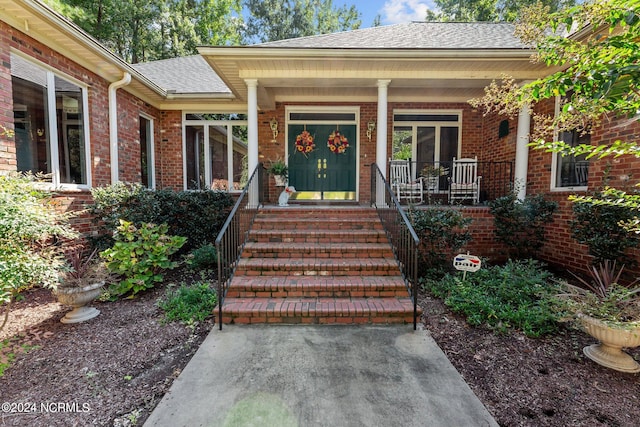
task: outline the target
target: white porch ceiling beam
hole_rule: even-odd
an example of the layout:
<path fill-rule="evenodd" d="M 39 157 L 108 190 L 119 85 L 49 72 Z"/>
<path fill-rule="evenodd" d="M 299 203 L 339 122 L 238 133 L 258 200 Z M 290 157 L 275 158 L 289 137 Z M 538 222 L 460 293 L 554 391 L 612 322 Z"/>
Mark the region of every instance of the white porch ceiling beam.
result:
<path fill-rule="evenodd" d="M 386 78 L 411 80 L 430 79 L 465 80 L 485 80 L 500 79 L 505 69 L 487 70 L 482 70 L 480 66 L 464 70 L 447 69 L 438 67 L 430 69 L 426 64 L 424 69 L 419 69 L 403 71 L 385 70 L 359 69 L 355 68 L 346 70 L 342 68 L 323 67 L 306 69 L 270 70 L 242 70 L 238 73 L 241 79 L 265 79 L 288 83 L 291 86 L 291 79 L 298 79 L 300 84 L 311 86 L 317 85 L 316 79 L 329 80 L 334 80 L 347 83 L 352 80 L 372 79 L 369 83 L 370 87 L 376 87 L 377 81 Z M 534 72 L 530 70 L 512 71 L 508 74 L 517 80 L 537 78 L 543 72 Z"/>

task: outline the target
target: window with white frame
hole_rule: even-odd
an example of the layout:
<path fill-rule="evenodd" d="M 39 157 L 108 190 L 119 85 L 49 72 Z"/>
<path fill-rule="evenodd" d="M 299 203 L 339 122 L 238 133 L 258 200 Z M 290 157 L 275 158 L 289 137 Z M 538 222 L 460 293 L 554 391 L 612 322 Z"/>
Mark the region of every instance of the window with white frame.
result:
<path fill-rule="evenodd" d="M 144 186 L 151 189 L 155 188 L 154 146 L 153 131 L 153 120 L 144 116 L 140 116 L 139 119 L 140 147 L 140 161 L 141 181 Z"/>
<path fill-rule="evenodd" d="M 552 189 L 587 189 L 588 185 L 589 161 L 585 155 L 568 155 L 564 156 L 558 152 L 553 155 L 552 168 Z M 591 141 L 590 134 L 579 130 L 558 132 L 557 139 L 572 147 L 585 144 L 590 145 Z M 558 98 L 556 104 L 556 113 L 561 107 L 562 99 Z"/>
<path fill-rule="evenodd" d="M 86 87 L 16 54 L 11 53 L 11 68 L 16 150 L 17 170 L 21 172 L 29 172 L 45 175 L 45 180 L 57 186 L 74 185 L 90 185 L 90 170 L 87 110 L 88 103 Z"/>
<path fill-rule="evenodd" d="M 402 159 L 407 160 L 412 159 L 412 174 L 414 178 L 426 167 L 436 167 L 449 168 L 454 158 L 459 156 L 461 146 L 460 142 L 462 121 L 462 112 L 457 110 L 453 111 L 446 110 L 432 111 L 410 110 L 396 110 L 393 117 L 394 121 L 393 128 L 393 150 L 392 159 L 397 160 Z"/>
<path fill-rule="evenodd" d="M 217 115 L 189 113 L 185 115 L 183 134 L 184 171 L 185 181 L 185 189 L 198 190 L 209 189 L 231 191 L 238 191 L 243 189 L 247 181 L 247 122 L 232 115 L 221 117 Z"/>

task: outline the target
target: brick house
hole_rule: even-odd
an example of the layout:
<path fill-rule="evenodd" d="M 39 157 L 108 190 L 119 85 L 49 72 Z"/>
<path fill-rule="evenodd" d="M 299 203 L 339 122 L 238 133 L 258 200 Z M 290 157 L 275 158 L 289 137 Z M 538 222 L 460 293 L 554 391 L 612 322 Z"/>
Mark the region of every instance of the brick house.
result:
<path fill-rule="evenodd" d="M 524 83 L 553 71 L 529 60 L 532 52 L 513 35 L 513 26 L 503 23 L 409 23 L 239 47 L 201 47 L 198 55 L 133 65 L 123 61 L 71 22 L 37 0 L 0 0 L 0 124 L 15 132 L 14 137 L 0 135 L 0 171 L 33 171 L 50 173 L 50 186 L 68 209 L 76 209 L 90 198 L 90 188 L 120 181 L 139 182 L 151 188 L 198 189 L 211 187 L 238 193 L 257 164 L 278 158 L 287 159 L 291 181 L 304 199 L 370 204 L 371 163 L 388 173 L 388 162 L 404 149 L 410 154 L 414 176 L 427 164 L 450 166 L 455 158 L 476 158 L 485 168 L 479 205 L 461 208 L 473 218 L 474 252 L 493 258 L 500 252 L 492 238 L 492 217 L 483 203 L 517 186 L 520 195 L 543 193 L 561 205 L 542 253 L 544 259 L 568 268 L 582 269 L 587 259 L 586 249 L 571 239 L 567 221 L 572 215 L 567 196 L 599 187 L 608 167 L 613 186 L 632 185 L 640 170 L 640 163 L 631 158 L 590 162 L 527 149 L 530 115 L 524 110 L 516 121 L 494 116 L 485 117 L 466 102 L 482 95 L 484 87 L 505 73 Z M 639 134 L 638 122 L 613 121 L 592 133 L 591 142 L 600 143 Z M 338 130 L 349 145 L 340 155 L 333 153 L 326 140 Z M 295 138 L 306 130 L 314 139 L 314 150 L 301 152 Z M 433 194 L 435 200 L 447 203 L 447 181 L 442 179 Z M 75 224 L 82 232 L 91 230 L 86 217 Z M 537 111 L 554 111 L 555 105 L 535 105 Z M 270 198 L 275 201 L 278 189 L 270 183 Z"/>

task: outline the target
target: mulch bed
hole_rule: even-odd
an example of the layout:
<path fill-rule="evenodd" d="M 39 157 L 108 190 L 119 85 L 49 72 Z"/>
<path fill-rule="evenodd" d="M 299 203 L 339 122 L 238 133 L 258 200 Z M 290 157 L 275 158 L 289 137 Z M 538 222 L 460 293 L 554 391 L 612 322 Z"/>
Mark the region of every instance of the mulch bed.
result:
<path fill-rule="evenodd" d="M 192 328 L 178 323 L 165 324 L 157 302 L 164 294 L 164 287 L 159 287 L 131 300 L 94 304 L 102 313 L 96 318 L 82 324 L 64 325 L 58 321 L 68 309 L 58 303 L 48 290 L 37 289 L 27 292 L 24 300 L 13 305 L 9 323 L 0 333 L 0 340 L 8 340 L 0 351 L 0 358 L 7 358 L 10 352 L 15 353 L 15 359 L 0 379 L 1 402 L 10 403 L 0 414 L 0 426 L 34 426 L 141 425 L 166 392 L 214 325 L 212 318 Z M 601 367 L 582 355 L 582 347 L 594 342 L 587 334 L 567 328 L 550 338 L 530 339 L 517 332 L 499 336 L 484 328 L 471 327 L 460 317 L 452 313 L 439 300 L 424 294 L 420 297 L 425 327 L 501 426 L 636 426 L 640 424 L 640 382 L 638 374 L 625 374 Z M 174 271 L 168 281 L 176 282 L 193 280 L 182 271 Z M 639 360 L 640 354 L 635 349 L 632 353 Z"/>

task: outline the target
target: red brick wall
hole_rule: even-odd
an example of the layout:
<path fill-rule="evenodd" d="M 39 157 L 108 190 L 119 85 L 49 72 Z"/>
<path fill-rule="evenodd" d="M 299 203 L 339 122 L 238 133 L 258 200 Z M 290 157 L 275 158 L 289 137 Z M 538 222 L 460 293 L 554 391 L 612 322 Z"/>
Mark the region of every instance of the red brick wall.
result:
<path fill-rule="evenodd" d="M 468 230 L 471 232 L 472 238 L 468 245 L 463 248 L 463 252 L 467 251 L 471 254 L 483 257 L 492 263 L 496 263 L 505 261 L 506 247 L 495 240 L 495 229 L 493 216 L 490 212 L 488 207 L 464 207 L 459 209 L 461 209 L 465 218 L 471 218 L 472 220 Z"/>
<path fill-rule="evenodd" d="M 118 135 L 119 179 L 126 182 L 141 182 L 140 141 L 140 134 L 139 130 L 140 122 L 139 118 L 141 113 L 143 113 L 154 120 L 154 135 L 156 166 L 156 175 L 158 175 L 158 164 L 163 160 L 159 158 L 162 154 L 159 149 L 161 130 L 159 121 L 160 111 L 122 89 L 118 89 L 117 94 L 118 111 L 117 115 L 118 125 Z"/>
<path fill-rule="evenodd" d="M 160 114 L 160 121 L 156 124 L 158 130 L 156 142 L 156 164 L 157 188 L 172 188 L 176 190 L 184 190 L 183 166 L 182 149 L 182 115 L 181 111 L 162 111 Z"/>
<path fill-rule="evenodd" d="M 8 26 L 4 23 L 0 21 L 0 105 L 3 107 L 0 110 L 0 124 L 8 130 L 13 131 L 13 104 L 11 84 L 9 48 L 11 37 L 7 30 Z M 9 136 L 4 134 L 0 127 L 0 172 L 5 171 L 12 171 L 16 169 L 16 157 L 15 146 Z"/>
<path fill-rule="evenodd" d="M 540 254 L 541 259 L 556 267 L 575 271 L 584 269 L 591 261 L 591 257 L 587 255 L 587 247 L 573 240 L 568 222 L 573 218 L 572 203 L 568 201 L 569 195 L 578 193 L 574 191 L 551 191 L 551 176 L 552 154 L 539 150 L 530 149 L 529 154 L 529 168 L 527 178 L 527 194 L 543 194 L 549 199 L 558 202 L 559 208 L 547 230 L 547 241 Z M 629 156 L 617 158 L 592 159 L 589 168 L 589 192 L 602 188 L 605 171 L 608 170 L 609 184 L 614 187 L 631 189 L 635 183 L 640 182 L 640 160 Z M 513 159 L 515 155 L 517 120 L 509 120 L 509 135 L 505 138 L 497 139 L 498 124 L 503 118 L 495 116 L 484 118 L 484 153 L 491 152 L 490 159 Z M 640 125 L 636 122 L 631 122 L 625 119 L 605 120 L 604 125 L 594 130 L 591 138 L 592 144 L 611 143 L 617 139 L 636 140 L 640 132 Z M 534 107 L 537 113 L 553 114 L 554 104 L 551 100 Z M 628 254 L 640 262 L 640 250 L 633 250 Z"/>
<path fill-rule="evenodd" d="M 4 127 L 13 128 L 12 88 L 10 70 L 10 48 L 16 49 L 29 56 L 38 62 L 49 65 L 62 73 L 85 83 L 88 87 L 88 92 L 92 186 L 103 186 L 111 183 L 111 174 L 109 142 L 108 103 L 108 90 L 109 82 L 3 22 L 0 22 L 0 105 L 4 106 L 0 112 L 0 122 Z M 140 182 L 139 114 L 143 113 L 155 119 L 156 172 L 158 182 L 167 181 L 161 179 L 162 167 L 164 163 L 161 138 L 162 121 L 159 111 L 138 99 L 121 88 L 117 91 L 118 113 L 119 172 L 121 181 Z M 55 197 L 62 211 L 73 211 L 81 209 L 91 198 L 89 190 L 57 190 Z M 13 140 L 4 136 L 0 136 L 0 171 L 16 171 L 15 145 Z M 92 230 L 90 220 L 85 216 L 72 219 L 74 226 L 84 233 Z M 169 175 L 179 175 L 180 180 L 175 182 L 182 188 L 182 164 L 180 159 L 179 172 Z M 181 147 L 181 138 L 178 134 L 177 139 Z M 181 148 L 177 155 L 181 157 Z"/>

